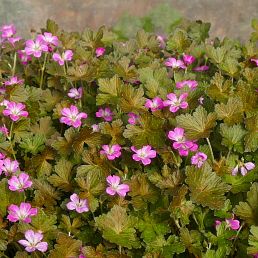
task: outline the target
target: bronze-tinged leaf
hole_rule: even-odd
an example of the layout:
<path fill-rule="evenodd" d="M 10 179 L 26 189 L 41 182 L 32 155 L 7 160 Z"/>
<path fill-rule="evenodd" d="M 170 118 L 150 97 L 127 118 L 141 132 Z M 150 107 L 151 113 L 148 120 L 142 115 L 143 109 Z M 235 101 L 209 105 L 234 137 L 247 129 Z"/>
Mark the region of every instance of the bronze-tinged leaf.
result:
<path fill-rule="evenodd" d="M 115 73 L 119 75 L 118 76 L 123 78 L 123 80 L 128 81 L 132 81 L 136 80 L 136 71 L 135 66 L 130 64 L 131 62 L 131 61 L 128 57 L 124 56 L 114 65 L 114 69 L 113 67 Z"/>
<path fill-rule="evenodd" d="M 247 194 L 247 198 L 246 202 L 239 202 L 239 204 L 235 206 L 234 211 L 235 214 L 240 218 L 250 225 L 258 225 L 258 183 L 256 182 L 252 184 L 252 185 L 249 192 Z"/>
<path fill-rule="evenodd" d="M 190 192 L 191 192 L 190 196 L 192 201 L 205 207 L 209 207 L 211 209 L 221 209 L 224 205 L 226 198 L 224 194 L 230 190 L 230 186 L 223 182 L 222 179 L 213 172 L 210 166 L 205 162 L 204 165 L 199 169 L 193 166 L 188 166 L 186 169 L 186 176 L 187 174 L 186 183 L 188 184 Z"/>
<path fill-rule="evenodd" d="M 250 117 L 245 120 L 246 129 L 248 130 L 248 131 L 244 139 L 245 143 L 245 151 L 250 152 L 254 152 L 257 150 L 258 146 L 258 114 L 255 115 Z"/>
<path fill-rule="evenodd" d="M 188 114 L 183 114 L 176 117 L 177 125 L 179 127 L 181 127 L 185 129 L 187 137 L 190 139 L 194 139 L 196 140 L 202 138 L 208 138 L 213 128 L 215 127 L 216 123 L 216 114 L 214 113 L 208 113 L 202 106 L 198 106 L 192 115 Z"/>
<path fill-rule="evenodd" d="M 243 104 L 240 98 L 236 97 L 231 97 L 227 100 L 229 101 L 225 104 L 224 103 L 218 104 L 215 105 L 215 111 L 217 115 L 219 120 L 223 120 L 226 124 L 231 125 L 236 124 L 234 123 L 239 123 L 242 121 L 243 117 Z"/>
<path fill-rule="evenodd" d="M 35 134 L 39 134 L 45 136 L 47 138 L 48 138 L 53 134 L 55 133 L 55 128 L 51 125 L 53 125 L 53 123 L 51 119 L 51 117 L 47 116 L 45 117 L 40 118 L 39 122 L 31 126 L 31 132 L 33 132 Z"/>

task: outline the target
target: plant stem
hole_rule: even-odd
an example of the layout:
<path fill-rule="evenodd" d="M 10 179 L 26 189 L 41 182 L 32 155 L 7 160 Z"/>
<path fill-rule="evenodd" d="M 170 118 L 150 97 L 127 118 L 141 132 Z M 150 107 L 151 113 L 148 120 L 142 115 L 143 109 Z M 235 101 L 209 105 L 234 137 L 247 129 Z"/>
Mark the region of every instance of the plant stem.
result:
<path fill-rule="evenodd" d="M 206 140 L 208 144 L 212 158 L 212 159 L 213 164 L 215 160 L 212 148 L 211 144 L 208 137 L 207 139 L 206 137 Z"/>
<path fill-rule="evenodd" d="M 12 76 L 14 76 L 16 68 L 17 58 L 17 54 L 15 51 L 14 56 L 13 64 L 12 71 Z"/>
<path fill-rule="evenodd" d="M 12 153 L 15 160 L 16 160 L 16 157 L 13 147 L 12 139 L 13 125 L 14 124 L 13 121 L 12 121 L 10 129 L 10 131 L 8 139 L 10 142 Z"/>
<path fill-rule="evenodd" d="M 226 159 L 228 160 L 231 153 L 231 148 L 230 148 L 227 155 Z"/>
<path fill-rule="evenodd" d="M 44 57 L 44 61 L 41 71 L 40 85 L 40 89 L 44 89 L 42 88 L 43 84 L 44 75 L 46 64 L 48 53 L 46 52 Z"/>
<path fill-rule="evenodd" d="M 122 248 L 119 244 L 119 252 L 121 256 L 122 253 Z"/>

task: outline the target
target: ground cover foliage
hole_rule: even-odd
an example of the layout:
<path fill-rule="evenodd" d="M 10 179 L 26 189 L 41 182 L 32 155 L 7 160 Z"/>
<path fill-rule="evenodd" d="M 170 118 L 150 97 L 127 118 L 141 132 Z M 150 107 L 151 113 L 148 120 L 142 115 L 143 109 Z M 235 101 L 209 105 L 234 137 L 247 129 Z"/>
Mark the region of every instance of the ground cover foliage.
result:
<path fill-rule="evenodd" d="M 17 37 L 14 26 L 6 25 L 1 28 L 0 69 L 1 90 L 0 185 L 0 256 L 20 258 L 33 257 L 85 257 L 89 258 L 142 257 L 201 257 L 205 258 L 252 257 L 258 253 L 258 95 L 258 54 L 257 50 L 258 20 L 251 22 L 254 31 L 244 43 L 230 39 L 209 39 L 210 24 L 201 22 L 190 22 L 182 19 L 175 24 L 166 36 L 140 30 L 130 39 L 104 27 L 95 32 L 87 28 L 81 33 L 63 31 L 54 21 L 48 20 L 45 28 L 28 40 Z"/>

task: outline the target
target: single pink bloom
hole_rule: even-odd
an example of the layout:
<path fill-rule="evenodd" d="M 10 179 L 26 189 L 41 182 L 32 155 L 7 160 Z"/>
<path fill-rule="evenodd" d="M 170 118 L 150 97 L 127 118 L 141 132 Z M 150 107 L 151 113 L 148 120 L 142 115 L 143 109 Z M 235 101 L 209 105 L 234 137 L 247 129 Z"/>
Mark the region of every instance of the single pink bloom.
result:
<path fill-rule="evenodd" d="M 27 223 L 31 223 L 31 216 L 36 216 L 38 212 L 37 208 L 32 208 L 30 203 L 26 203 L 22 202 L 19 206 L 12 204 L 8 207 L 8 211 L 9 215 L 7 217 L 8 220 L 12 222 L 23 221 L 21 222 Z"/>
<path fill-rule="evenodd" d="M 176 127 L 173 131 L 169 131 L 168 136 L 169 139 L 177 142 L 184 142 L 186 141 L 184 133 L 184 129 L 179 127 Z"/>
<path fill-rule="evenodd" d="M 6 159 L 0 161 L 0 175 L 1 175 L 3 171 L 6 176 L 11 175 L 15 173 L 19 170 L 19 165 L 18 161 L 14 160 L 13 162 L 10 158 L 6 158 Z"/>
<path fill-rule="evenodd" d="M 67 208 L 70 210 L 76 210 L 76 212 L 81 213 L 89 211 L 87 199 L 80 199 L 78 195 L 75 193 L 71 195 L 70 198 L 71 201 L 66 204 Z"/>
<path fill-rule="evenodd" d="M 226 222 L 232 230 L 238 230 L 240 226 L 240 221 L 239 220 L 231 219 L 227 219 L 225 220 Z"/>
<path fill-rule="evenodd" d="M 191 90 L 195 90 L 198 85 L 198 82 L 194 80 L 184 80 L 186 81 L 177 82 L 176 85 L 177 88 L 180 89 L 186 86 L 190 88 Z"/>
<path fill-rule="evenodd" d="M 184 93 L 179 96 L 179 98 L 173 93 L 171 93 L 167 95 L 168 100 L 166 100 L 163 102 L 164 106 L 169 106 L 169 110 L 174 113 L 178 111 L 181 107 L 181 109 L 186 109 L 188 107 L 188 103 L 184 100 L 186 100 L 188 96 L 188 93 Z"/>
<path fill-rule="evenodd" d="M 17 176 L 12 176 L 11 179 L 8 180 L 9 189 L 12 191 L 15 191 L 22 192 L 26 189 L 31 187 L 32 186 L 32 182 L 33 181 L 29 180 L 29 175 L 25 173 L 22 173 Z"/>
<path fill-rule="evenodd" d="M 18 51 L 18 56 L 20 60 L 23 65 L 26 65 L 28 62 L 29 60 L 30 62 L 31 58 L 29 55 L 27 55 L 25 50 L 18 50 L 17 53 Z"/>
<path fill-rule="evenodd" d="M 121 146 L 117 144 L 111 146 L 107 145 L 102 145 L 102 151 L 101 149 L 100 154 L 106 155 L 109 160 L 113 160 L 121 156 Z"/>
<path fill-rule="evenodd" d="M 0 106 L 4 106 L 7 107 L 8 103 L 9 103 L 11 102 L 5 99 L 0 103 Z"/>
<path fill-rule="evenodd" d="M 252 254 L 253 258 L 258 258 L 258 253 L 254 254 Z"/>
<path fill-rule="evenodd" d="M 91 127 L 93 132 L 99 132 L 100 130 L 100 128 L 98 124 L 93 124 Z"/>
<path fill-rule="evenodd" d="M 4 153 L 0 152 L 0 160 L 6 159 L 4 158 L 6 157 Z M 0 164 L 0 166 L 1 166 L 1 165 Z"/>
<path fill-rule="evenodd" d="M 44 41 L 46 44 L 51 45 L 58 46 L 59 42 L 57 36 L 53 36 L 52 33 L 46 32 L 42 35 L 42 34 L 37 36 L 38 39 Z"/>
<path fill-rule="evenodd" d="M 83 91 L 82 87 L 77 88 L 79 89 L 73 88 L 71 88 L 68 93 L 68 96 L 71 98 L 77 99 L 81 99 L 82 95 L 82 91 Z"/>
<path fill-rule="evenodd" d="M 193 68 L 193 72 L 194 71 L 200 72 L 209 70 L 209 66 L 205 65 L 201 66 L 200 66 Z"/>
<path fill-rule="evenodd" d="M 138 115 L 132 112 L 128 113 L 128 115 L 129 119 L 128 117 L 128 123 L 132 125 L 133 125 L 137 124 L 139 117 Z"/>
<path fill-rule="evenodd" d="M 240 171 L 243 176 L 244 176 L 249 172 L 247 171 L 253 170 L 255 168 L 255 164 L 251 162 L 243 163 L 245 162 L 239 162 L 239 164 L 232 170 L 232 174 L 233 176 L 237 175 L 237 174 L 240 168 Z"/>
<path fill-rule="evenodd" d="M 14 46 L 16 42 L 20 41 L 22 38 L 20 37 L 10 37 L 12 38 L 8 38 L 8 42 L 12 44 L 10 45 L 13 45 Z"/>
<path fill-rule="evenodd" d="M 258 65 L 258 59 L 252 58 L 251 60 L 253 63 L 254 61 L 257 67 Z"/>
<path fill-rule="evenodd" d="M 104 55 L 104 54 L 106 50 L 104 47 L 98 47 L 95 52 L 96 53 L 96 57 L 100 57 L 100 56 Z"/>
<path fill-rule="evenodd" d="M 131 150 L 136 153 L 131 157 L 136 161 L 138 161 L 142 162 L 143 165 L 149 165 L 151 163 L 151 159 L 156 157 L 157 154 L 155 150 L 152 150 L 152 147 L 149 145 L 145 145 L 147 146 L 143 146 L 142 148 L 137 150 L 133 145 L 131 148 Z"/>
<path fill-rule="evenodd" d="M 106 189 L 106 193 L 113 196 L 114 195 L 117 193 L 120 196 L 125 197 L 127 193 L 128 192 L 130 191 L 129 186 L 130 185 L 124 184 L 120 184 L 120 177 L 118 176 L 112 175 L 114 176 L 108 176 L 106 179 L 109 185 Z"/>
<path fill-rule="evenodd" d="M 165 49 L 166 46 L 165 37 L 164 37 L 160 35 L 159 36 L 158 34 L 157 39 L 159 42 L 159 46 L 161 49 Z"/>
<path fill-rule="evenodd" d="M 188 156 L 189 152 L 190 151 L 195 152 L 193 151 L 197 151 L 198 147 L 198 146 L 194 141 L 190 141 L 188 140 L 182 143 L 174 142 L 173 144 L 173 148 L 178 150 L 180 156 Z"/>
<path fill-rule="evenodd" d="M 215 227 L 219 226 L 220 224 L 221 226 L 221 221 L 219 220 L 215 220 Z"/>
<path fill-rule="evenodd" d="M 110 108 L 106 107 L 108 108 L 102 109 L 104 108 L 100 108 L 96 113 L 96 117 L 101 118 L 102 118 L 106 121 L 112 121 L 113 117 L 112 118 L 113 114 Z"/>
<path fill-rule="evenodd" d="M 191 64 L 194 62 L 196 61 L 194 60 L 196 60 L 194 56 L 184 54 L 183 56 L 183 60 L 186 65 L 190 65 Z"/>
<path fill-rule="evenodd" d="M 5 134 L 3 135 L 8 136 L 9 132 L 7 128 L 5 126 L 1 126 L 0 129 L 0 133 Z"/>
<path fill-rule="evenodd" d="M 169 67 L 176 68 L 186 69 L 186 67 L 183 61 L 182 60 L 178 60 L 175 58 L 168 58 L 165 62 L 165 66 Z"/>
<path fill-rule="evenodd" d="M 161 98 L 157 97 L 153 98 L 152 100 L 148 99 L 146 101 L 145 106 L 146 108 L 150 108 L 152 112 L 162 109 L 164 107 L 163 102 L 163 100 Z"/>
<path fill-rule="evenodd" d="M 71 105 L 70 108 L 63 108 L 61 112 L 62 116 L 60 119 L 60 122 L 73 127 L 76 128 L 80 127 L 82 123 L 81 120 L 81 119 L 85 119 L 87 118 L 87 114 L 83 112 L 79 113 L 79 111 L 77 107 L 73 105 Z"/>
<path fill-rule="evenodd" d="M 59 53 L 54 53 L 53 56 L 53 60 L 59 63 L 60 66 L 63 66 L 66 60 L 67 61 L 71 61 L 73 57 L 73 53 L 72 50 L 67 50 L 63 53 L 62 54 L 61 56 Z"/>
<path fill-rule="evenodd" d="M 22 79 L 18 79 L 18 77 L 16 76 L 12 76 L 14 77 L 10 77 L 9 80 L 4 82 L 4 85 L 7 86 L 15 85 L 19 84 L 23 84 L 24 82 L 24 80 Z"/>
<path fill-rule="evenodd" d="M 48 52 L 48 47 L 46 43 L 42 40 L 38 38 L 37 37 L 35 41 L 31 40 L 27 40 L 26 43 L 25 51 L 27 55 L 32 55 L 37 58 L 41 57 L 43 51 L 44 52 Z"/>
<path fill-rule="evenodd" d="M 25 250 L 30 253 L 35 251 L 37 250 L 41 252 L 46 252 L 48 248 L 48 243 L 42 241 L 43 237 L 43 234 L 36 232 L 35 232 L 32 230 L 27 230 L 25 233 L 25 238 L 26 240 L 23 239 L 18 241 L 18 243 L 25 247 Z"/>
<path fill-rule="evenodd" d="M 0 30 L 2 33 L 2 38 L 9 38 L 16 34 L 16 29 L 14 25 L 12 24 L 8 25 L 3 25 Z"/>
<path fill-rule="evenodd" d="M 207 161 L 207 155 L 205 153 L 201 152 L 197 152 L 194 156 L 192 156 L 191 160 L 191 164 L 194 165 L 196 165 L 199 169 L 203 164 L 206 159 Z"/>
<path fill-rule="evenodd" d="M 82 254 L 80 254 L 78 258 L 88 258 Z"/>
<path fill-rule="evenodd" d="M 25 105 L 23 103 L 9 102 L 7 105 L 6 109 L 3 110 L 3 114 L 4 116 L 8 116 L 12 119 L 10 120 L 16 121 L 20 119 L 22 117 L 27 117 L 29 112 L 22 110 L 25 109 Z"/>

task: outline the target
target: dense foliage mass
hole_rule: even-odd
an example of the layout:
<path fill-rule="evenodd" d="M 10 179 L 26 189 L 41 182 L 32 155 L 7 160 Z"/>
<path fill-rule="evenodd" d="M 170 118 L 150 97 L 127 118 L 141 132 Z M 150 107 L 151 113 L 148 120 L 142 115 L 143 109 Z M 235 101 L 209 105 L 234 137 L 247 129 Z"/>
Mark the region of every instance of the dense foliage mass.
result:
<path fill-rule="evenodd" d="M 60 30 L 54 22 L 49 20 L 45 29 L 28 40 L 17 37 L 14 25 L 1 26 L 0 70 L 1 92 L 0 181 L 0 256 L 20 258 L 31 257 L 85 257 L 89 258 L 142 257 L 148 258 L 193 257 L 213 258 L 258 256 L 258 93 L 258 53 L 257 49 L 258 21 L 253 21 L 254 32 L 246 43 L 228 39 L 211 41 L 208 34 L 210 25 L 205 23 L 181 21 L 167 37 L 139 31 L 134 39 L 123 40 L 114 32 L 103 27 L 96 32 L 87 29 L 81 33 L 70 33 Z"/>

